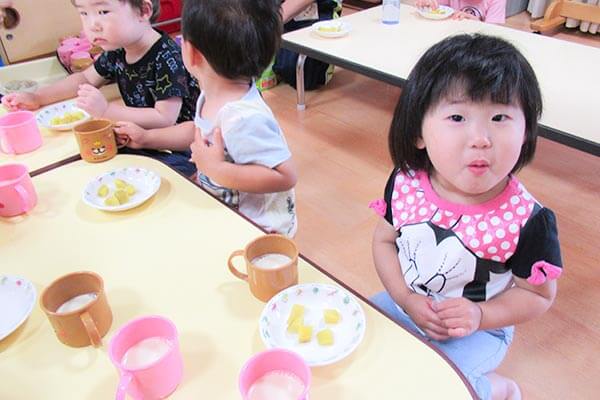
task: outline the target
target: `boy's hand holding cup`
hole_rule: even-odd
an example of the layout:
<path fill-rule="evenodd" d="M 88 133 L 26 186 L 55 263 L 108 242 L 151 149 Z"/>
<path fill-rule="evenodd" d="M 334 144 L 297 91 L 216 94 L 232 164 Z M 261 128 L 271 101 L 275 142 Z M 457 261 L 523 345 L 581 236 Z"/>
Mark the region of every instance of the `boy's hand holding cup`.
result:
<path fill-rule="evenodd" d="M 145 148 L 146 130 L 142 128 L 134 123 L 126 121 L 120 121 L 115 124 L 114 131 L 116 134 L 117 145 L 122 146 L 126 146 L 133 149 L 140 149 Z"/>

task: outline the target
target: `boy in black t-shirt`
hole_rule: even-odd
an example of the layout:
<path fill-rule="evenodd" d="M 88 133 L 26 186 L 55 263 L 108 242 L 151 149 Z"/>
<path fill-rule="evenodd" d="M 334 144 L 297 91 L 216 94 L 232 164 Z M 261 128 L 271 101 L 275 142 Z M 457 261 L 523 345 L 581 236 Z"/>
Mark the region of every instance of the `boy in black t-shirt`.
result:
<path fill-rule="evenodd" d="M 77 96 L 77 106 L 98 118 L 132 122 L 144 128 L 163 128 L 192 119 L 199 88 L 196 82 L 186 71 L 181 56 L 181 50 L 173 40 L 152 28 L 151 24 L 159 15 L 159 0 L 71 0 L 79 11 L 85 34 L 93 44 L 101 47 L 105 51 L 93 66 L 53 84 L 43 87 L 32 93 L 16 93 L 5 96 L 1 101 L 9 110 L 24 109 L 34 110 L 44 105 Z M 194 172 L 194 165 L 188 162 L 189 155 L 184 152 L 162 152 L 154 150 L 129 149 L 129 152 L 147 155 L 164 161 L 188 176 Z M 115 102 L 109 103 L 97 88 L 111 80 L 117 81 L 125 106 Z"/>

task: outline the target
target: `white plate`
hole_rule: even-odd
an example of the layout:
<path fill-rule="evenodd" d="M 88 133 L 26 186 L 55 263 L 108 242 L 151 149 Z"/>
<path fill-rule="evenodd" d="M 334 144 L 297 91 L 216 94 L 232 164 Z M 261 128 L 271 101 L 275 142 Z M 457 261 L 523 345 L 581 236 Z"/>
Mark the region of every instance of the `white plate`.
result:
<path fill-rule="evenodd" d="M 323 37 L 330 38 L 336 38 L 344 36 L 348 34 L 351 30 L 351 26 L 349 23 L 336 19 L 332 20 L 320 21 L 312 25 L 312 30 L 317 34 Z M 325 31 L 321 28 L 336 28 L 339 30 L 333 31 Z"/>
<path fill-rule="evenodd" d="M 159 189 L 161 182 L 160 176 L 154 172 L 143 168 L 133 167 L 122 168 L 106 173 L 95 178 L 86 185 L 82 195 L 83 202 L 94 208 L 105 211 L 122 211 L 137 207 L 152 197 Z M 106 198 L 114 193 L 115 189 L 114 182 L 117 178 L 135 186 L 136 193 L 130 197 L 127 203 L 117 206 L 107 206 L 104 202 Z M 100 197 L 97 193 L 99 188 L 103 184 L 108 186 L 110 193 L 107 197 Z"/>
<path fill-rule="evenodd" d="M 87 112 L 76 107 L 74 99 L 51 105 L 44 108 L 37 113 L 36 118 L 38 124 L 48 129 L 62 131 L 71 130 L 76 125 L 90 119 L 91 117 Z M 84 113 L 84 118 L 67 124 L 52 125 L 50 122 L 52 118 L 59 116 L 60 118 L 67 112 L 75 112 L 80 111 Z"/>
<path fill-rule="evenodd" d="M 450 7 L 442 5 L 439 5 L 436 11 L 438 12 L 432 12 L 432 10 L 428 8 L 421 9 L 417 9 L 418 13 L 425 18 L 429 19 L 438 20 L 445 19 L 449 17 L 454 13 L 454 9 Z"/>
<path fill-rule="evenodd" d="M 313 283 L 296 285 L 286 289 L 274 296 L 266 305 L 259 320 L 259 328 L 261 339 L 268 348 L 285 348 L 300 354 L 310 366 L 318 366 L 327 365 L 338 361 L 349 355 L 361 342 L 365 334 L 366 320 L 362 309 L 354 297 L 345 290 L 333 285 Z M 287 321 L 293 304 L 300 304 L 305 306 L 304 323 L 313 327 L 313 336 L 310 342 L 304 343 L 298 343 L 298 335 L 287 332 Z M 334 344 L 330 346 L 322 346 L 317 343 L 316 333 L 327 327 L 333 331 L 334 339 Z M 336 324 L 325 324 L 323 317 L 323 309 L 336 309 L 341 315 L 341 320 Z"/>
<path fill-rule="evenodd" d="M 17 329 L 28 317 L 32 311 L 37 297 L 35 288 L 31 282 L 24 278 L 18 276 L 6 275 L 0 275 L 0 341 Z"/>

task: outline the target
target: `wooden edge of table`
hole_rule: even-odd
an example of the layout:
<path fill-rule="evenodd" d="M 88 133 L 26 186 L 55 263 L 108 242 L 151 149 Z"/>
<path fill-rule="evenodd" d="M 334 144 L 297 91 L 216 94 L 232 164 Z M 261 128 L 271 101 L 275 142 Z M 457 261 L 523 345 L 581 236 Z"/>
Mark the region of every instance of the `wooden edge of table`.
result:
<path fill-rule="evenodd" d="M 300 252 L 299 257 L 311 266 L 329 278 L 361 300 L 371 306 L 375 310 L 416 338 L 425 345 L 432 349 L 446 361 L 460 378 L 473 398 L 477 399 L 476 393 L 472 386 L 459 369 L 443 352 L 424 339 L 406 328 L 382 312 L 367 298 L 362 295 L 333 275 L 319 266 L 318 264 Z M 266 234 L 269 233 L 260 226 L 237 210 L 230 207 L 223 201 L 180 172 L 176 170 L 161 160 L 155 160 L 160 162 L 184 178 L 192 184 L 222 204 L 229 210 L 242 218 Z M 76 161 L 81 160 L 80 155 L 75 155 L 31 172 L 32 177 L 45 173 Z M 131 154 L 141 158 L 146 156 Z"/>
<path fill-rule="evenodd" d="M 405 84 L 406 80 L 390 74 L 352 62 L 346 59 L 334 56 L 288 41 L 282 37 L 282 47 L 294 52 L 299 53 L 318 60 L 344 68 L 376 80 L 399 87 L 401 87 Z M 600 157 L 600 144 L 563 131 L 540 124 L 538 127 L 538 135 L 572 148 Z"/>

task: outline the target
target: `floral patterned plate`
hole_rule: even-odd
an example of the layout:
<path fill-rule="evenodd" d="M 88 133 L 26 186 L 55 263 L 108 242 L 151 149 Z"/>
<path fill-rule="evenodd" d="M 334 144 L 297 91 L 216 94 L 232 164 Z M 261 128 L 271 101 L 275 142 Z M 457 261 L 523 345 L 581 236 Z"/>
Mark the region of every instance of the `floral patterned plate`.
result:
<path fill-rule="evenodd" d="M 65 131 L 72 130 L 74 126 L 90 119 L 92 117 L 86 111 L 79 109 L 76 105 L 74 100 L 70 100 L 50 105 L 37 112 L 36 116 L 36 120 L 38 124 L 50 130 Z M 52 119 L 56 117 L 64 117 L 66 113 L 80 113 L 83 117 L 73 122 L 60 124 L 52 124 Z"/>
<path fill-rule="evenodd" d="M 362 340 L 365 334 L 366 322 L 363 310 L 355 298 L 345 290 L 337 286 L 326 284 L 313 283 L 296 285 L 282 291 L 273 297 L 266 305 L 261 315 L 259 323 L 260 336 L 267 348 L 285 348 L 300 354 L 310 366 L 322 366 L 337 362 L 352 353 Z M 294 303 L 305 306 L 304 324 L 312 326 L 313 330 L 312 339 L 306 343 L 298 343 L 298 334 L 287 332 L 287 321 Z M 323 346 L 317 342 L 316 333 L 327 327 L 333 331 L 334 341 L 333 345 Z M 325 324 L 322 311 L 326 309 L 336 309 L 342 317 L 337 324 Z"/>
<path fill-rule="evenodd" d="M 133 167 L 125 167 L 106 173 L 95 178 L 87 184 L 83 192 L 82 199 L 85 204 L 103 211 L 122 211 L 134 208 L 140 205 L 152 197 L 159 189 L 161 182 L 160 176 L 154 172 L 143 168 Z M 128 201 L 123 204 L 111 206 L 105 204 L 106 199 L 114 194 L 117 188 L 115 182 L 118 178 L 128 184 L 133 185 L 135 189 L 135 193 L 129 197 Z M 109 192 L 106 196 L 99 195 L 99 190 L 102 185 L 108 186 Z"/>
<path fill-rule="evenodd" d="M 0 275 L 0 340 L 2 340 L 18 328 L 28 317 L 32 311 L 37 297 L 36 290 L 32 283 L 26 279 L 18 276 L 6 275 Z"/>

